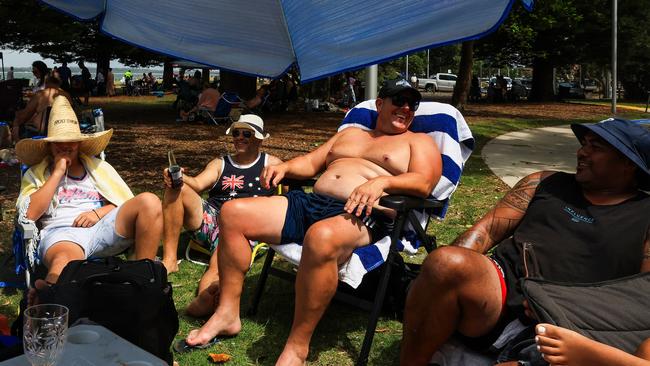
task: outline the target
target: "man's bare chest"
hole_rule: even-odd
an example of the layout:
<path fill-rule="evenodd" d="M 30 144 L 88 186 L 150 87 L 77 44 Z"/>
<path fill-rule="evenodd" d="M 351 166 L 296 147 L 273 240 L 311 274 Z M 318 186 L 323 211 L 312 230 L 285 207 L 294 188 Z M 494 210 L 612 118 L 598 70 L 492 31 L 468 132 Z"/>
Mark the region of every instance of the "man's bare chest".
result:
<path fill-rule="evenodd" d="M 410 159 L 410 146 L 406 138 L 402 136 L 389 136 L 373 137 L 366 133 L 360 134 L 350 134 L 337 140 L 328 153 L 328 163 L 344 158 L 356 158 L 366 160 L 374 163 L 394 174 L 402 173 L 407 171 Z"/>

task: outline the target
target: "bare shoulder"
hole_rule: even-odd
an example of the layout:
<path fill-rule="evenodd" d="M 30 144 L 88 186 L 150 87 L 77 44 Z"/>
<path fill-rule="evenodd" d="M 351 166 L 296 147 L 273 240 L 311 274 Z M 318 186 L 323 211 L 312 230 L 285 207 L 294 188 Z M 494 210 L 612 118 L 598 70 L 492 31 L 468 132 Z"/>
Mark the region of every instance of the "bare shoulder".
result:
<path fill-rule="evenodd" d="M 412 147 L 422 148 L 426 148 L 430 149 L 432 148 L 437 150 L 437 146 L 434 141 L 430 136 L 425 133 L 416 133 L 409 131 L 404 134 L 406 139 L 408 139 L 409 143 Z"/>

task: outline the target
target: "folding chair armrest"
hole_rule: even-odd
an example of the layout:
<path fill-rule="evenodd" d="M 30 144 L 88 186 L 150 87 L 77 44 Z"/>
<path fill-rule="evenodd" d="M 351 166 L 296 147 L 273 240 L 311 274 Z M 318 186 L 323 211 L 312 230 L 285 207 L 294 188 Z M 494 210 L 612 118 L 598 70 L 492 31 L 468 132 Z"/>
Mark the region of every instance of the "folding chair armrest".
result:
<path fill-rule="evenodd" d="M 35 238 L 34 237 L 34 232 L 33 228 L 26 224 L 21 223 L 17 223 L 16 225 L 16 229 L 22 233 L 22 236 L 24 240 L 31 239 Z"/>
<path fill-rule="evenodd" d="M 379 202 L 381 206 L 393 209 L 399 212 L 406 212 L 413 209 L 430 209 L 443 206 L 445 202 L 429 198 L 421 198 L 412 196 L 398 195 L 388 195 L 381 198 Z"/>

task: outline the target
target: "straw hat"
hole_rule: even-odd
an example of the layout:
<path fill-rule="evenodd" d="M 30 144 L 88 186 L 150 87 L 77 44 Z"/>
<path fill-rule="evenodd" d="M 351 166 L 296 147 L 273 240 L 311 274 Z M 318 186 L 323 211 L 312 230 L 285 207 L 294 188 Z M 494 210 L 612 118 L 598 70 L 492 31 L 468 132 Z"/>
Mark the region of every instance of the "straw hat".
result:
<path fill-rule="evenodd" d="M 75 113 L 66 97 L 62 96 L 57 96 L 53 103 L 48 122 L 48 133 L 46 138 L 38 139 L 23 139 L 16 144 L 16 154 L 19 160 L 28 165 L 33 165 L 42 161 L 48 155 L 48 142 L 80 142 L 79 152 L 89 156 L 93 156 L 97 155 L 106 148 L 113 133 L 113 129 L 91 134 L 82 134 L 79 127 L 79 123 Z"/>

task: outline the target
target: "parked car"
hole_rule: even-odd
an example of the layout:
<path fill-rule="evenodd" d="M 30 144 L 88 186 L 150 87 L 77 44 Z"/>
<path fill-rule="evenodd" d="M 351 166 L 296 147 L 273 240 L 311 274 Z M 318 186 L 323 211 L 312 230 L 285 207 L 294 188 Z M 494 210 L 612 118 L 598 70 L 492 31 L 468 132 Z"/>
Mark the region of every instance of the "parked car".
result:
<path fill-rule="evenodd" d="M 596 80 L 592 79 L 585 79 L 584 82 L 584 91 L 587 92 L 591 92 L 593 93 L 598 91 L 599 87 L 598 88 L 598 83 Z"/>
<path fill-rule="evenodd" d="M 432 75 L 428 78 L 420 78 L 418 81 L 418 88 L 423 89 L 428 92 L 449 91 L 453 91 L 457 80 L 457 76 L 453 74 L 443 73 L 436 73 L 438 74 Z"/>
<path fill-rule="evenodd" d="M 561 99 L 585 99 L 585 94 L 584 90 L 579 83 L 575 82 L 563 82 L 558 85 L 558 97 Z"/>

